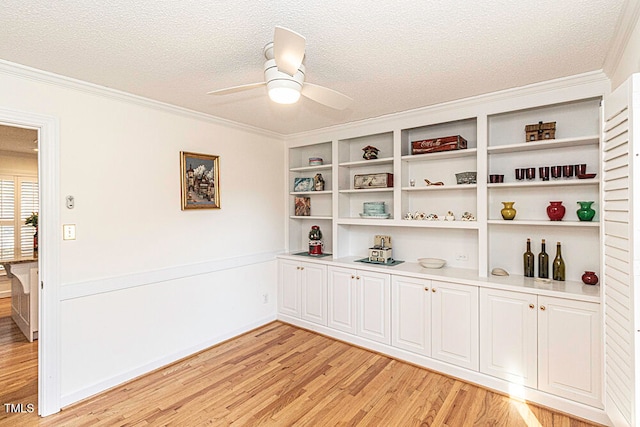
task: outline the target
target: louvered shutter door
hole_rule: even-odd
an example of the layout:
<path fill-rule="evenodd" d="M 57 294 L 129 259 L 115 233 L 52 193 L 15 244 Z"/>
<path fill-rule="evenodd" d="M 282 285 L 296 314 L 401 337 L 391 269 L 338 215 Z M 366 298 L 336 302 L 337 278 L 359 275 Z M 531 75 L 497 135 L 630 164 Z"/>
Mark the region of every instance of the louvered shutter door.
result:
<path fill-rule="evenodd" d="M 605 333 L 605 382 L 606 397 L 605 408 L 614 425 L 636 425 L 640 421 L 638 412 L 640 397 L 639 393 L 640 343 L 640 279 L 638 275 L 640 271 L 640 214 L 636 205 L 640 205 L 640 162 L 638 158 L 640 147 L 640 101 L 640 75 L 635 75 L 605 98 L 604 109 L 603 161 L 603 197 L 604 269 L 603 273 Z M 634 133 L 634 126 L 639 130 Z"/>
<path fill-rule="evenodd" d="M 13 177 L 4 178 L 0 177 L 0 260 L 5 260 L 15 258 L 15 182 Z"/>
<path fill-rule="evenodd" d="M 25 178 L 20 178 L 20 216 L 21 220 L 20 237 L 20 255 L 24 257 L 28 257 L 33 255 L 33 237 L 36 230 L 33 226 L 24 224 L 25 220 L 34 212 L 39 212 L 38 183 L 33 180 Z"/>

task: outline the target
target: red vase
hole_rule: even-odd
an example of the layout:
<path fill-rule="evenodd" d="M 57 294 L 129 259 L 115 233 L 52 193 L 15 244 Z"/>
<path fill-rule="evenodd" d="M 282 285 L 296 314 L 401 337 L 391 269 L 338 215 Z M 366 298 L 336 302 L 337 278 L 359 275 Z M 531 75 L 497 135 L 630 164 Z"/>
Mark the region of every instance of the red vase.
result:
<path fill-rule="evenodd" d="M 585 271 L 585 272 L 582 276 L 582 280 L 584 284 L 591 285 L 595 285 L 597 284 L 599 280 L 597 275 L 592 271 Z"/>
<path fill-rule="evenodd" d="M 562 205 L 562 201 L 551 201 L 549 206 L 546 209 L 548 217 L 552 221 L 558 221 L 562 220 L 566 212 L 566 208 Z"/>

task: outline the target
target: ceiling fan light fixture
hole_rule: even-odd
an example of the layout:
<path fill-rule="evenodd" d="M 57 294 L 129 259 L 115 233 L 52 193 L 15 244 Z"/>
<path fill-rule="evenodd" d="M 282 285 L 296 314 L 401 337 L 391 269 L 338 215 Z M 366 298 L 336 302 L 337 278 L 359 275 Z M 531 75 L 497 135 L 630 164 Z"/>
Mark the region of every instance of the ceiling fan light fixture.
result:
<path fill-rule="evenodd" d="M 295 88 L 283 85 L 271 85 L 274 87 L 269 87 L 268 94 L 271 100 L 277 103 L 282 104 L 293 104 L 297 102 L 300 97 L 300 88 Z"/>

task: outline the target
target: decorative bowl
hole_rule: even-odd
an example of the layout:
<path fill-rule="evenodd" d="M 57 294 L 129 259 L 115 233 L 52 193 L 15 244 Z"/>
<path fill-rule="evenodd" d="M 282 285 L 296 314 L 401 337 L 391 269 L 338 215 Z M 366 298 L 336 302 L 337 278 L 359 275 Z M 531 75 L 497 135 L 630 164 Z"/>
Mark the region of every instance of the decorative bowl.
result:
<path fill-rule="evenodd" d="M 477 172 L 473 171 L 473 172 L 469 171 L 471 172 L 463 172 L 454 174 L 456 175 L 457 184 L 476 184 L 477 182 Z"/>
<path fill-rule="evenodd" d="M 419 258 L 418 261 L 421 266 L 425 268 L 437 269 L 441 268 L 446 264 L 446 260 L 442 259 L 434 258 Z"/>

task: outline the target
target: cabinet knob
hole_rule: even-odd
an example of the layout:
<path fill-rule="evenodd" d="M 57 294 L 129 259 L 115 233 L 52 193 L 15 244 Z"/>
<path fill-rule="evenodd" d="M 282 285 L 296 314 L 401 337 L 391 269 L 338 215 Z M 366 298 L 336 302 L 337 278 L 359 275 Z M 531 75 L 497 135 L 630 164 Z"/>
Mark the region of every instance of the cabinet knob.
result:
<path fill-rule="evenodd" d="M 436 288 L 432 288 L 432 292 L 435 293 L 436 292 Z"/>
<path fill-rule="evenodd" d="M 300 267 L 300 270 L 304 270 L 304 267 Z"/>
<path fill-rule="evenodd" d="M 544 306 L 540 306 L 540 310 L 544 311 L 545 309 L 546 311 L 546 307 Z"/>
<path fill-rule="evenodd" d="M 296 269 L 299 270 L 302 268 L 299 266 L 297 266 Z"/>
<path fill-rule="evenodd" d="M 360 276 L 356 276 L 356 280 L 360 280 Z"/>
<path fill-rule="evenodd" d="M 529 304 L 529 308 L 532 309 L 536 308 L 535 307 L 534 304 Z"/>
<path fill-rule="evenodd" d="M 353 275 L 350 277 L 353 279 L 355 279 L 355 276 Z"/>
<path fill-rule="evenodd" d="M 429 288 L 427 287 L 424 288 L 425 291 L 429 291 Z"/>

